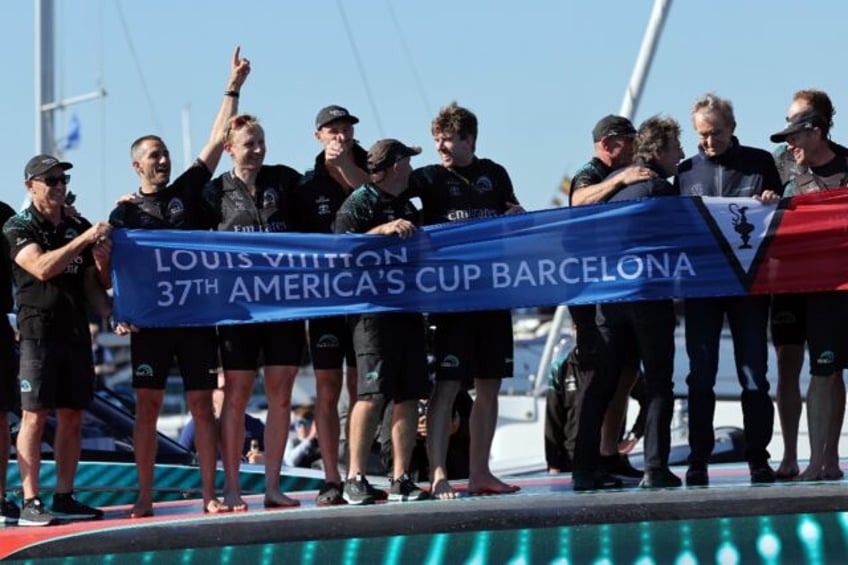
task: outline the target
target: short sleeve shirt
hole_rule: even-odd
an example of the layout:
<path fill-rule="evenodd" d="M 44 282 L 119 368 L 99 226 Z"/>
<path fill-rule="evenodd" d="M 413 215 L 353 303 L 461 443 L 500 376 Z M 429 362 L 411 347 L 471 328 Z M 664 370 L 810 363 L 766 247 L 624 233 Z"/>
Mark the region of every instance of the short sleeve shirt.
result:
<path fill-rule="evenodd" d="M 109 221 L 114 227 L 133 229 L 162 229 L 207 230 L 214 227 L 202 204 L 202 189 L 211 178 L 211 174 L 204 164 L 197 162 L 176 179 L 172 184 L 161 190 L 151 194 L 140 193 L 141 203 L 122 203 L 110 214 Z"/>
<path fill-rule="evenodd" d="M 61 339 L 71 341 L 89 341 L 87 310 L 84 287 L 84 272 L 95 264 L 89 247 L 68 265 L 64 272 L 46 281 L 41 281 L 13 261 L 12 270 L 17 291 L 16 298 L 19 306 L 18 325 L 22 339 Z M 12 258 L 28 245 L 37 244 L 45 252 L 60 249 L 87 230 L 91 225 L 86 219 L 76 216 L 62 216 L 60 223 L 55 226 L 33 207 L 29 208 L 11 217 L 5 224 L 3 230 Z"/>
<path fill-rule="evenodd" d="M 441 165 L 432 165 L 417 169 L 410 176 L 410 195 L 420 197 L 423 205 L 423 224 L 428 225 L 463 220 L 497 217 L 520 205 L 514 193 L 512 182 L 505 168 L 491 160 L 475 158 L 471 164 L 466 167 L 449 169 Z"/>
<path fill-rule="evenodd" d="M 613 169 L 594 156 L 589 162 L 584 165 L 573 175 L 569 197 L 569 204 L 571 204 L 573 194 L 579 190 L 588 186 L 599 184 L 612 173 Z"/>
<path fill-rule="evenodd" d="M 372 185 L 364 185 L 352 193 L 345 201 L 339 209 L 333 226 L 335 233 L 365 233 L 377 226 L 399 219 L 405 219 L 415 224 L 419 224 L 419 214 L 415 206 L 407 199 L 406 195 L 394 196 L 384 192 Z"/>
<path fill-rule="evenodd" d="M 295 188 L 301 176 L 296 170 L 283 165 L 262 166 L 256 179 L 256 191 L 252 196 L 247 186 L 230 171 L 209 182 L 203 190 L 203 200 L 211 220 L 218 231 L 269 232 L 283 232 L 292 230 L 292 206 L 291 199 Z"/>

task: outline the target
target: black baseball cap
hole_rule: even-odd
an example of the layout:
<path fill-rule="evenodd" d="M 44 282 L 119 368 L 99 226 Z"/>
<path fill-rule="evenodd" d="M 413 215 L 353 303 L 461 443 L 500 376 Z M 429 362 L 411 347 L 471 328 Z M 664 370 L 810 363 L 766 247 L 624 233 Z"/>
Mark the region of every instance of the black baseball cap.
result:
<path fill-rule="evenodd" d="M 808 111 L 799 113 L 792 117 L 787 126 L 781 131 L 771 135 L 770 140 L 775 143 L 779 143 L 784 142 L 789 135 L 806 130 L 810 130 L 817 127 L 826 133 L 828 129 L 829 123 L 825 116 L 815 111 Z"/>
<path fill-rule="evenodd" d="M 25 180 L 28 180 L 45 173 L 54 167 L 58 166 L 65 170 L 71 169 L 74 166 L 70 163 L 61 161 L 55 157 L 45 154 L 41 154 L 31 158 L 27 163 L 25 167 Z"/>
<path fill-rule="evenodd" d="M 349 113 L 347 109 L 337 105 L 332 105 L 321 109 L 316 118 L 316 130 L 318 130 L 330 123 L 337 120 L 343 120 L 355 124 L 359 122 L 358 118 Z"/>
<path fill-rule="evenodd" d="M 410 147 L 395 139 L 382 139 L 373 144 L 367 155 L 367 159 L 368 169 L 370 173 L 377 173 L 390 167 L 404 157 L 409 157 L 420 154 L 422 150 L 420 147 Z"/>
<path fill-rule="evenodd" d="M 636 130 L 630 120 L 624 117 L 615 115 L 607 115 L 597 123 L 592 132 L 594 142 L 600 141 L 606 137 L 621 135 L 627 135 L 631 136 L 636 134 Z"/>

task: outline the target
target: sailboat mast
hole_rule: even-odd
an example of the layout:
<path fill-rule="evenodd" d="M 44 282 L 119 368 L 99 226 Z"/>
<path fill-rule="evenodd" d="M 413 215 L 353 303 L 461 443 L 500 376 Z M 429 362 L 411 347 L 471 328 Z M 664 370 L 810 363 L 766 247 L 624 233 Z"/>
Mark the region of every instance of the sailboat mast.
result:
<path fill-rule="evenodd" d="M 35 92 L 36 96 L 35 119 L 35 148 L 36 154 L 54 154 L 54 112 L 52 108 L 45 110 L 45 106 L 55 101 L 54 44 L 54 0 L 35 0 Z"/>

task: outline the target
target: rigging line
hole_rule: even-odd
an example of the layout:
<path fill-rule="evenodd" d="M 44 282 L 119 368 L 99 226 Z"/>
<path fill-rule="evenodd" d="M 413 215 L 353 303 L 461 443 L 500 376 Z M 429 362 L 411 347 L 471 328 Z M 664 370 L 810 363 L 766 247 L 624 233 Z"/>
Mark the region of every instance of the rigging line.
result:
<path fill-rule="evenodd" d="M 146 98 L 155 128 L 159 131 L 163 131 L 155 111 L 155 109 L 149 87 L 148 86 L 134 45 L 121 6 L 121 1 L 115 2 L 115 4 L 128 46 L 140 80 L 142 84 L 142 88 Z"/>
<path fill-rule="evenodd" d="M 107 192 L 106 171 L 107 156 L 106 129 L 106 101 L 105 96 L 100 96 L 100 137 L 99 141 L 101 157 L 100 170 L 100 186 L 101 208 L 106 201 Z M 98 73 L 97 82 L 98 89 L 104 91 L 105 73 L 105 45 L 104 4 L 105 0 L 101 0 L 98 4 L 98 23 L 99 27 L 98 64 L 99 69 Z"/>
<path fill-rule="evenodd" d="M 375 100 L 370 87 L 361 58 L 358 51 L 350 25 L 342 5 L 342 0 L 337 0 L 336 3 L 341 16 L 351 49 L 369 102 L 380 137 L 385 137 L 384 130 L 380 119 Z"/>
<path fill-rule="evenodd" d="M 427 97 L 425 88 L 412 55 L 399 24 L 396 14 L 392 6 L 391 0 L 386 0 L 386 3 L 392 23 L 399 38 L 401 47 L 417 87 L 418 93 L 423 103 L 427 118 L 428 120 L 432 115 L 431 110 L 431 106 Z"/>

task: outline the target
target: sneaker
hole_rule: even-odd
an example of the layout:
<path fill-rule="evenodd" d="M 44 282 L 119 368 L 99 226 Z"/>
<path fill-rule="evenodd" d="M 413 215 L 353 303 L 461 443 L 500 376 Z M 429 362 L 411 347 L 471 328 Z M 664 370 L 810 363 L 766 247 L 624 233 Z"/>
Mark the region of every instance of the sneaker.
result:
<path fill-rule="evenodd" d="M 750 479 L 752 484 L 767 484 L 776 482 L 776 473 L 767 463 L 759 465 L 754 465 L 750 467 Z"/>
<path fill-rule="evenodd" d="M 686 473 L 685 478 L 686 486 L 709 486 L 709 477 L 707 467 L 701 464 L 690 464 Z"/>
<path fill-rule="evenodd" d="M 428 493 L 421 489 L 411 480 L 406 473 L 399 478 L 391 481 L 390 489 L 388 495 L 388 499 L 392 501 L 401 501 L 399 502 L 424 500 L 428 498 Z"/>
<path fill-rule="evenodd" d="M 54 515 L 49 512 L 38 496 L 25 501 L 18 520 L 18 526 L 46 526 L 52 524 L 55 519 Z"/>
<path fill-rule="evenodd" d="M 674 488 L 682 486 L 682 480 L 678 477 L 667 468 L 654 469 L 646 470 L 643 478 L 639 486 L 643 488 Z"/>
<path fill-rule="evenodd" d="M 101 519 L 104 514 L 101 509 L 93 508 L 78 501 L 73 497 L 73 493 L 55 493 L 53 498 L 52 511 L 56 517 L 68 519 L 86 520 Z"/>
<path fill-rule="evenodd" d="M 368 482 L 364 475 L 358 473 L 356 476 L 347 480 L 344 485 L 343 492 L 343 498 L 348 504 L 355 505 L 360 505 L 373 504 L 375 500 L 374 496 L 369 491 L 374 488 Z"/>
<path fill-rule="evenodd" d="M 316 506 L 329 506 L 346 504 L 343 494 L 342 485 L 334 482 L 324 481 L 321 484 L 318 490 L 318 494 L 316 497 Z"/>
<path fill-rule="evenodd" d="M 572 474 L 572 482 L 573 490 L 578 492 L 599 490 L 616 489 L 622 488 L 623 484 L 622 480 L 618 477 L 602 471 L 596 471 L 594 472 L 577 472 Z"/>
<path fill-rule="evenodd" d="M 366 487 L 369 493 L 376 502 L 383 502 L 388 500 L 388 493 L 384 490 L 375 487 L 366 481 Z"/>
<path fill-rule="evenodd" d="M 7 525 L 13 525 L 17 524 L 20 516 L 20 509 L 14 502 L 4 498 L 0 503 L 0 515 L 2 515 L 4 523 Z"/>
<path fill-rule="evenodd" d="M 613 475 L 629 478 L 643 478 L 643 472 L 633 467 L 630 462 L 629 457 L 625 454 L 617 454 L 609 456 L 601 456 L 599 468 L 603 471 Z"/>

